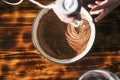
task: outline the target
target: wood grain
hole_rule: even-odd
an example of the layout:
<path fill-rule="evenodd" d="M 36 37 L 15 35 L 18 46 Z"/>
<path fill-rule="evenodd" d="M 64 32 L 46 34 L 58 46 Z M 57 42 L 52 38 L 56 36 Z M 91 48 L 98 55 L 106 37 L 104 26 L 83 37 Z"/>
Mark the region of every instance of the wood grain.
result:
<path fill-rule="evenodd" d="M 40 55 L 38 51 L 35 48 L 33 44 L 31 35 L 32 29 L 32 25 L 36 16 L 41 9 L 35 5 L 31 3 L 26 0 L 23 0 L 25 1 L 21 4 L 17 6 L 11 6 L 6 4 L 1 1 L 0 2 L 0 80 L 15 80 L 13 79 L 20 80 L 78 80 L 78 79 L 85 71 L 98 68 L 103 69 L 110 70 L 110 71 L 115 73 L 116 74 L 120 77 L 120 7 L 118 7 L 102 20 L 100 22 L 96 23 L 95 22 L 96 28 L 96 38 L 93 46 L 89 53 L 85 57 L 78 61 L 72 64 L 65 64 L 67 65 L 57 64 L 49 61 Z M 53 0 L 41 0 L 41 2 L 45 2 L 45 4 L 52 1 Z"/>

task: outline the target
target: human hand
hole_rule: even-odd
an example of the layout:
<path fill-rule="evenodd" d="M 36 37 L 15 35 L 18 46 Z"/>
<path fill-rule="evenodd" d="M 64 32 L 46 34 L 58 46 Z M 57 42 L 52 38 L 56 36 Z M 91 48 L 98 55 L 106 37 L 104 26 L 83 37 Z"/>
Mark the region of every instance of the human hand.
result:
<path fill-rule="evenodd" d="M 53 10 L 57 16 L 62 22 L 66 23 L 70 23 L 74 21 L 74 17 L 72 16 L 68 16 L 70 15 L 63 14 L 58 11 L 58 9 L 54 8 L 53 9 Z"/>
<path fill-rule="evenodd" d="M 119 5 L 120 5 L 120 0 L 108 0 L 98 1 L 98 0 L 94 2 L 97 4 L 89 4 L 88 7 L 91 8 L 90 13 L 92 15 L 98 14 L 96 15 L 98 15 L 95 19 L 94 18 L 95 22 L 97 22 L 103 18 L 115 8 Z"/>
<path fill-rule="evenodd" d="M 63 11 L 62 13 L 60 9 L 59 11 L 59 9 L 55 7 L 54 9 L 53 7 L 53 10 L 57 16 L 62 22 L 66 23 L 70 23 L 74 22 L 75 19 L 79 19 L 77 18 L 78 16 L 78 14 L 80 11 L 82 3 L 80 0 L 76 0 L 78 1 L 78 6 L 75 8 L 77 8 L 76 11 L 69 14 L 64 14 Z M 72 7 L 70 6 L 74 6 L 75 2 L 76 1 L 72 0 L 74 1 L 74 4 L 70 3 L 72 4 L 67 5 L 68 8 L 71 8 L 67 10 L 65 8 L 66 11 L 70 11 L 70 10 Z M 57 1 L 57 0 L 54 2 L 56 5 Z M 66 0 L 66 2 L 67 2 L 67 1 Z"/>

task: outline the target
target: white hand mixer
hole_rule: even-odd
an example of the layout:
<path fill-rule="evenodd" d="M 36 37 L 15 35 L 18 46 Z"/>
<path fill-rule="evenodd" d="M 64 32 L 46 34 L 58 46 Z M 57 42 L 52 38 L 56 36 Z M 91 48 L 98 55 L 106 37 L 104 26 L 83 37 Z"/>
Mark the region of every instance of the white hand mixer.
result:
<path fill-rule="evenodd" d="M 77 0 L 56 0 L 56 2 L 48 5 L 43 5 L 38 2 L 34 0 L 28 0 L 31 2 L 37 5 L 42 8 L 47 8 L 51 9 L 56 8 L 60 11 L 60 13 L 64 14 L 69 15 L 77 11 L 79 5 Z M 82 23 L 81 15 L 80 15 L 78 11 L 77 13 L 76 16 L 77 14 L 77 19 L 73 21 L 75 22 L 69 24 L 73 25 L 75 27 L 79 27 Z M 1 0 L 4 2 L 10 5 L 17 5 L 22 3 L 23 1 L 24 0 L 20 0 L 17 2 L 13 3 L 6 0 Z"/>

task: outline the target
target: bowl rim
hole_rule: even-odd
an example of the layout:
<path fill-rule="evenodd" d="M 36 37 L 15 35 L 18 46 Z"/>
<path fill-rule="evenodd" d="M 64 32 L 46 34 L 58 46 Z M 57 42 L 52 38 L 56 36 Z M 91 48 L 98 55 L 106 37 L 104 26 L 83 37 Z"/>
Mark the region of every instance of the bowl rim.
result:
<path fill-rule="evenodd" d="M 73 58 L 67 59 L 57 59 L 48 55 L 43 51 L 45 50 L 42 50 L 41 46 L 37 44 L 40 42 L 38 42 L 36 30 L 37 30 L 39 24 L 39 20 L 41 19 L 43 15 L 47 13 L 50 9 L 42 9 L 37 15 L 33 23 L 32 32 L 32 40 L 35 47 L 39 52 L 39 53 L 47 59 L 53 62 L 62 64 L 66 64 L 75 62 L 81 59 L 82 58 L 88 53 L 92 46 L 94 42 L 95 38 L 95 25 L 94 25 L 92 17 L 90 15 L 84 7 L 81 7 L 81 12 L 79 13 L 84 13 L 87 20 L 88 20 L 91 30 L 91 32 L 89 40 L 87 44 L 87 46 L 85 50 L 80 54 Z"/>
<path fill-rule="evenodd" d="M 110 76 L 108 78 L 111 80 L 119 80 L 119 77 L 115 74 L 107 70 L 101 69 L 92 69 L 94 70 L 89 70 L 84 73 L 83 74 L 79 79 L 80 80 L 81 80 L 86 76 L 90 74 L 97 73 L 101 73 L 106 76 Z M 114 76 L 115 79 L 113 79 Z"/>

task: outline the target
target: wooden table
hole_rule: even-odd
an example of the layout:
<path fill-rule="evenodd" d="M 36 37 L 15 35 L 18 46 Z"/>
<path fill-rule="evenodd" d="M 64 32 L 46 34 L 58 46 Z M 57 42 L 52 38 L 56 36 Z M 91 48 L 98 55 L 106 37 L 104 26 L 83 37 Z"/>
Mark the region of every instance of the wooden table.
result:
<path fill-rule="evenodd" d="M 51 80 L 78 80 L 79 77 L 86 71 L 93 69 L 105 69 L 110 71 L 116 74 L 120 77 L 120 7 L 118 7 L 113 11 L 106 17 L 104 19 L 97 23 L 95 23 L 96 27 L 96 38 L 93 46 L 89 53 L 83 58 L 75 63 L 63 65 L 61 64 L 57 64 L 49 61 L 40 55 L 38 51 L 35 48 L 33 44 L 31 36 L 32 26 L 34 20 L 40 9 L 39 7 L 29 2 L 27 1 L 29 0 L 23 0 L 25 1 L 21 4 L 17 6 L 12 6 L 5 4 L 1 1 L 0 2 L 0 80 Z M 46 1 L 48 0 L 41 0 L 41 2 L 46 3 L 53 0 Z"/>

